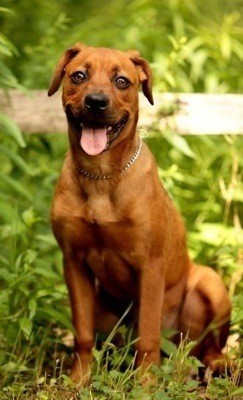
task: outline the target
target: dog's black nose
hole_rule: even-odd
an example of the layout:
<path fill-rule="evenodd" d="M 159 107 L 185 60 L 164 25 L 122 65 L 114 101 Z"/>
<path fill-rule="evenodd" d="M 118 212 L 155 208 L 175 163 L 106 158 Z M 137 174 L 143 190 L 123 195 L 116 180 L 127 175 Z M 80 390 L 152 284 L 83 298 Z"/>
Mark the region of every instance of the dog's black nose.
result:
<path fill-rule="evenodd" d="M 86 108 L 87 108 L 91 111 L 102 111 L 106 109 L 108 107 L 109 101 L 108 97 L 104 94 L 96 93 L 91 93 L 93 94 L 88 94 L 85 98 L 84 103 Z"/>

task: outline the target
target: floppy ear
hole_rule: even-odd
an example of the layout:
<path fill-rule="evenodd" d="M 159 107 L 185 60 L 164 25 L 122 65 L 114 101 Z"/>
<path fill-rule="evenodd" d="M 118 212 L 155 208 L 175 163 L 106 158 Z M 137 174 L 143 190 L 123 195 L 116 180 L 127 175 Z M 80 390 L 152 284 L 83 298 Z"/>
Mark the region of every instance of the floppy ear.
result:
<path fill-rule="evenodd" d="M 81 43 L 76 43 L 73 47 L 66 50 L 61 57 L 58 62 L 55 68 L 48 92 L 48 96 L 52 96 L 59 88 L 61 84 L 63 78 L 65 74 L 65 68 L 66 66 L 71 60 L 73 58 L 86 46 Z"/>
<path fill-rule="evenodd" d="M 147 61 L 140 56 L 139 52 L 133 50 L 127 52 L 131 61 L 133 62 L 137 70 L 140 81 L 142 85 L 142 89 L 143 93 L 148 100 L 152 105 L 154 104 L 152 92 L 152 74 L 151 70 Z"/>

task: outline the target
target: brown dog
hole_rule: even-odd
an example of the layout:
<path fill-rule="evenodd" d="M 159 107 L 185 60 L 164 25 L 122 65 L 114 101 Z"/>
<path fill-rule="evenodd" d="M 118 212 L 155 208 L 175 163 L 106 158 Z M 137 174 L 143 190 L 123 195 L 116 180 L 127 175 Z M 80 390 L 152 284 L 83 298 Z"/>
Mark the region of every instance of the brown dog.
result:
<path fill-rule="evenodd" d="M 67 116 L 70 147 L 55 192 L 52 211 L 52 220 L 54 233 L 63 252 L 65 276 L 70 295 L 73 321 L 76 333 L 76 355 L 71 375 L 74 381 L 83 384 L 88 380 L 95 329 L 111 330 L 130 302 L 133 301 L 133 316 L 137 323 L 138 337 L 136 362 L 144 370 L 153 363 L 160 364 L 160 337 L 162 328 L 174 328 L 196 341 L 213 320 L 218 326 L 216 331 L 210 330 L 196 347 L 194 353 L 205 364 L 214 370 L 222 356 L 221 351 L 227 339 L 231 307 L 226 290 L 219 276 L 211 268 L 194 265 L 188 257 L 185 232 L 182 220 L 160 182 L 154 158 L 145 143 L 140 141 L 136 128 L 138 117 L 138 90 L 141 83 L 144 94 L 153 105 L 151 71 L 146 61 L 135 51 L 124 52 L 103 48 L 94 48 L 78 44 L 65 52 L 58 63 L 48 94 L 52 95 L 57 91 L 63 78 L 63 105 Z"/>

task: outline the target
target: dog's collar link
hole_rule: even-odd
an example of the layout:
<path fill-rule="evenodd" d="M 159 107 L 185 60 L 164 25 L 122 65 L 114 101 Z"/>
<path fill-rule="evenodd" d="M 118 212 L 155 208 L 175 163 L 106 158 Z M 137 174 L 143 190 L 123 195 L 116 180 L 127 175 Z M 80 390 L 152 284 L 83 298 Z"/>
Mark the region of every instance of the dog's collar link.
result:
<path fill-rule="evenodd" d="M 85 176 L 86 177 L 90 179 L 104 180 L 111 179 L 115 177 L 115 174 L 109 175 L 101 175 L 89 173 L 89 172 L 83 169 L 79 169 L 79 172 Z M 142 147 L 142 139 L 140 139 L 139 145 L 136 150 L 134 154 L 125 166 L 119 171 L 120 173 L 124 172 L 131 167 L 136 160 L 140 154 Z"/>

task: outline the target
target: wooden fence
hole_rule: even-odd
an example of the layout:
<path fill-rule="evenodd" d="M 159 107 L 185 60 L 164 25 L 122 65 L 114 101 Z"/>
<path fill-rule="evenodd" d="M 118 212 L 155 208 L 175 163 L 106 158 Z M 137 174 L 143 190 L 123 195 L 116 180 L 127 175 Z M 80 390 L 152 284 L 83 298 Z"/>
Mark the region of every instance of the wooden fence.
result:
<path fill-rule="evenodd" d="M 182 134 L 243 134 L 243 95 L 231 94 L 188 94 L 182 93 L 178 94 L 168 93 L 162 94 L 155 94 L 155 105 L 151 106 L 141 93 L 140 98 L 140 112 L 139 127 L 147 129 L 153 125 L 156 121 L 157 126 L 163 130 L 166 125 Z M 8 115 L 19 125 L 23 132 L 34 133 L 62 133 L 67 131 L 65 116 L 62 108 L 61 99 L 61 91 L 49 98 L 45 90 L 31 91 L 28 95 L 16 90 L 11 90 L 7 93 L 0 91 L 0 111 Z"/>

